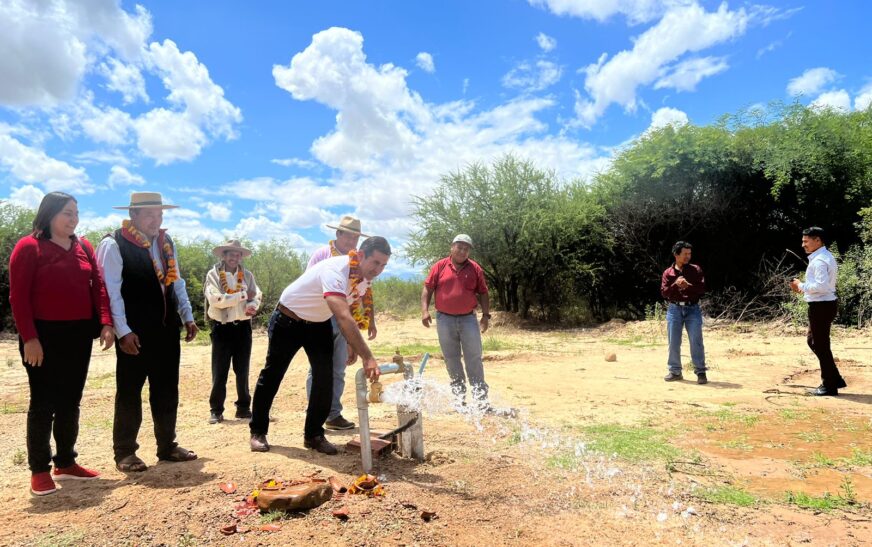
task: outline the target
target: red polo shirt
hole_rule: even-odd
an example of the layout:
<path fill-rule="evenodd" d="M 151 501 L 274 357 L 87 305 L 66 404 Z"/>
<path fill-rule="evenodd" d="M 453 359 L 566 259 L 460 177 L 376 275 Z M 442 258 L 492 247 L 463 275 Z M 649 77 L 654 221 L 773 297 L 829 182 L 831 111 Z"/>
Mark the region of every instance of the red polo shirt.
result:
<path fill-rule="evenodd" d="M 464 315 L 472 312 L 479 305 L 476 295 L 488 293 L 488 289 L 482 269 L 475 261 L 468 259 L 459 269 L 455 267 L 449 256 L 433 265 L 424 283 L 427 288 L 435 292 L 435 306 L 437 311 L 453 315 Z"/>

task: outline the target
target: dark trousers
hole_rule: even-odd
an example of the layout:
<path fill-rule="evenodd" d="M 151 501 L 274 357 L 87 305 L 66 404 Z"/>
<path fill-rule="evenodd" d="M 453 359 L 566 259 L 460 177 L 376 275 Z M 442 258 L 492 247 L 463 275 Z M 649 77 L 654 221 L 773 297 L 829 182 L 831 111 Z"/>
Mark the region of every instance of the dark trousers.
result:
<path fill-rule="evenodd" d="M 331 405 L 333 376 L 332 363 L 333 343 L 331 322 L 327 321 L 316 323 L 293 320 L 277 310 L 271 316 L 268 329 L 269 341 L 266 363 L 258 378 L 254 393 L 250 429 L 252 434 L 267 434 L 269 425 L 269 412 L 278 389 L 291 361 L 300 348 L 303 348 L 310 362 L 312 373 L 312 386 L 308 404 L 303 436 L 308 439 L 324 434 L 323 425 L 329 414 Z"/>
<path fill-rule="evenodd" d="M 130 355 L 121 351 L 120 346 L 116 340 L 116 351 L 117 359 L 115 412 L 113 430 L 113 445 L 116 462 L 135 453 L 139 447 L 136 439 L 142 422 L 142 407 L 141 392 L 147 378 L 149 385 L 149 400 L 154 426 L 158 459 L 168 456 L 177 445 L 175 441 L 177 413 L 180 354 L 180 332 L 178 327 L 167 327 L 148 332 L 137 332 L 141 345 L 138 355 Z"/>
<path fill-rule="evenodd" d="M 27 415 L 26 438 L 29 468 L 33 474 L 50 471 L 52 458 L 57 469 L 73 465 L 77 456 L 75 448 L 79 427 L 80 403 L 87 376 L 92 346 L 90 319 L 78 321 L 35 321 L 38 337 L 43 349 L 44 357 L 42 366 L 36 367 L 25 364 L 30 390 L 30 401 Z M 50 441 L 53 433 L 57 453 L 52 457 Z M 23 342 L 19 337 L 19 348 L 23 361 L 24 351 Z"/>
<path fill-rule="evenodd" d="M 838 307 L 837 301 L 828 301 L 824 302 L 809 302 L 808 307 L 808 313 L 809 327 L 807 337 L 807 344 L 819 359 L 822 382 L 826 389 L 837 389 L 842 382 L 842 378 L 833 358 L 830 342 L 831 326 L 836 316 Z"/>
<path fill-rule="evenodd" d="M 231 364 L 235 375 L 237 396 L 235 404 L 238 410 L 248 410 L 251 402 L 248 379 L 252 344 L 252 328 L 250 320 L 233 323 L 220 323 L 213 320 L 210 337 L 212 344 L 212 388 L 209 401 L 211 411 L 218 414 L 223 413 L 226 394 L 226 385 Z"/>

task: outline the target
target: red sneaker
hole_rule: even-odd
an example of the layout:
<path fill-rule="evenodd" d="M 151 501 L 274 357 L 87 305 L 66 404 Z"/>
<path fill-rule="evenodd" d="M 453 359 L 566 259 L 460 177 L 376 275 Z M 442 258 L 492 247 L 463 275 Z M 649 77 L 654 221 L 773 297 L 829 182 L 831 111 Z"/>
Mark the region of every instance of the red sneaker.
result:
<path fill-rule="evenodd" d="M 72 479 L 75 480 L 85 480 L 94 479 L 100 476 L 98 472 L 87 469 L 77 464 L 72 465 L 64 468 L 55 468 L 53 474 L 53 479 L 58 480 Z"/>
<path fill-rule="evenodd" d="M 51 494 L 56 492 L 57 488 L 49 472 L 42 472 L 38 473 L 34 473 L 31 478 L 31 490 L 34 495 L 41 496 Z"/>

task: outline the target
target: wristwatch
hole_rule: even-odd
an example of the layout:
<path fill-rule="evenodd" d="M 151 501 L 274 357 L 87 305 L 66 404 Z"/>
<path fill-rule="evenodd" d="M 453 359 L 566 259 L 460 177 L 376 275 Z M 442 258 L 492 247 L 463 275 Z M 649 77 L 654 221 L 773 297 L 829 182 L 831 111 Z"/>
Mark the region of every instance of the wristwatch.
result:
<path fill-rule="evenodd" d="M 483 313 L 481 317 L 484 319 L 489 319 L 491 318 L 491 314 L 487 313 Z"/>

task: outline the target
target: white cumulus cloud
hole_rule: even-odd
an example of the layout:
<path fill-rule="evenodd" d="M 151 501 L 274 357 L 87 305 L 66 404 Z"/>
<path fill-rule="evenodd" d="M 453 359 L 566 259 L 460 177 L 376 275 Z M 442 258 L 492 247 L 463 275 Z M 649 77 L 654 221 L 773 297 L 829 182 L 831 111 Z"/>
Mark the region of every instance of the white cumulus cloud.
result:
<path fill-rule="evenodd" d="M 693 58 L 682 61 L 673 66 L 667 68 L 664 75 L 654 85 L 654 89 L 667 88 L 672 88 L 678 91 L 694 91 L 698 83 L 705 78 L 715 75 L 730 68 L 724 57 L 710 57 Z"/>
<path fill-rule="evenodd" d="M 205 202 L 204 205 L 208 215 L 212 220 L 224 222 L 229 220 L 232 214 L 231 203 L 229 202 L 218 203 L 214 202 Z"/>
<path fill-rule="evenodd" d="M 663 107 L 653 113 L 651 123 L 647 131 L 652 131 L 669 125 L 677 127 L 689 124 L 689 119 L 686 113 L 678 109 L 667 107 Z"/>
<path fill-rule="evenodd" d="M 863 87 L 855 98 L 854 103 L 854 109 L 860 111 L 865 110 L 872 105 L 872 82 Z"/>
<path fill-rule="evenodd" d="M 105 63 L 100 64 L 100 70 L 107 80 L 107 88 L 118 93 L 122 94 L 124 104 L 129 104 L 134 102 L 139 99 L 146 103 L 150 102 L 145 87 L 145 80 L 141 72 L 139 67 L 131 63 L 125 63 L 114 58 L 109 58 Z"/>
<path fill-rule="evenodd" d="M 553 37 L 549 36 L 541 32 L 537 35 L 536 39 L 538 46 L 546 53 L 551 51 L 557 47 L 557 41 Z"/>
<path fill-rule="evenodd" d="M 349 211 L 362 219 L 365 231 L 390 237 L 392 242 L 403 241 L 411 229 L 408 216 L 413 209 L 412 196 L 429 194 L 443 174 L 475 162 L 490 162 L 509 152 L 568 178 L 587 176 L 609 164 L 611 152 L 562 135 L 548 135 L 548 125 L 538 117 L 557 103 L 553 98 L 521 97 L 489 109 L 479 109 L 474 102 L 462 100 L 430 105 L 406 84 L 407 72 L 391 64 L 377 66 L 367 62 L 361 33 L 342 28 L 332 28 L 315 34 L 310 45 L 293 57 L 289 65 L 277 65 L 272 69 L 277 85 L 297 100 L 316 101 L 336 111 L 336 125 L 329 133 L 314 140 L 310 151 L 318 160 L 334 170 L 326 181 L 300 178 L 285 181 L 266 178 L 233 182 L 234 195 L 258 203 L 257 214 L 247 216 L 248 224 L 266 231 L 315 226 L 336 220 L 337 211 Z"/>
<path fill-rule="evenodd" d="M 123 166 L 119 165 L 115 165 L 110 168 L 109 176 L 107 181 L 110 188 L 114 188 L 117 186 L 137 186 L 145 184 L 145 179 L 141 176 L 131 172 Z"/>
<path fill-rule="evenodd" d="M 671 7 L 694 3 L 693 0 L 528 0 L 531 5 L 546 8 L 556 15 L 592 19 L 602 22 L 617 14 L 624 15 L 631 24 L 644 23 L 660 17 L 665 11 Z"/>
<path fill-rule="evenodd" d="M 75 194 L 86 194 L 93 193 L 94 188 L 83 168 L 74 167 L 63 161 L 50 157 L 42 150 L 24 144 L 10 135 L 0 133 L 0 169 L 6 170 L 16 179 L 32 185 L 39 185 L 46 191 L 60 190 Z"/>
<path fill-rule="evenodd" d="M 818 93 L 830 84 L 836 81 L 840 76 L 835 70 L 825 67 L 819 67 L 805 70 L 803 74 L 790 80 L 787 86 L 788 95 L 795 96 L 799 95 L 808 96 L 814 95 Z"/>
<path fill-rule="evenodd" d="M 152 30 L 150 14 L 139 5 L 133 14 L 123 10 L 117 0 L 56 0 L 50 1 L 4 0 L 0 6 L 0 72 L 0 104 L 13 106 L 52 105 L 73 99 L 91 60 L 90 53 L 93 49 L 110 48 L 126 59 L 136 58 Z"/>
<path fill-rule="evenodd" d="M 434 73 L 436 69 L 433 58 L 431 54 L 426 52 L 419 52 L 416 57 L 416 62 L 417 66 L 423 70 L 428 73 Z"/>
<path fill-rule="evenodd" d="M 838 110 L 838 111 L 851 112 L 851 100 L 847 91 L 842 89 L 822 93 L 809 105 L 814 108 Z"/>
<path fill-rule="evenodd" d="M 502 83 L 505 87 L 522 89 L 529 92 L 540 91 L 545 89 L 558 82 L 562 75 L 562 68 L 553 62 L 545 60 L 539 60 L 531 63 L 527 61 L 522 62 L 517 65 L 508 73 L 502 78 Z"/>
<path fill-rule="evenodd" d="M 30 209 L 38 209 L 39 206 L 45 194 L 42 190 L 32 185 L 26 185 L 18 188 L 13 188 L 9 198 L 9 201 L 17 205 Z"/>
<path fill-rule="evenodd" d="M 611 104 L 618 104 L 628 111 L 634 111 L 637 106 L 637 89 L 661 78 L 664 67 L 678 60 L 682 55 L 703 50 L 736 37 L 744 33 L 750 19 L 743 8 L 732 12 L 724 3 L 715 12 L 707 12 L 700 5 L 693 4 L 670 9 L 656 24 L 635 38 L 633 49 L 621 51 L 610 59 L 604 53 L 597 62 L 586 67 L 585 89 L 589 97 L 578 96 L 575 107 L 579 122 L 590 128 Z"/>

